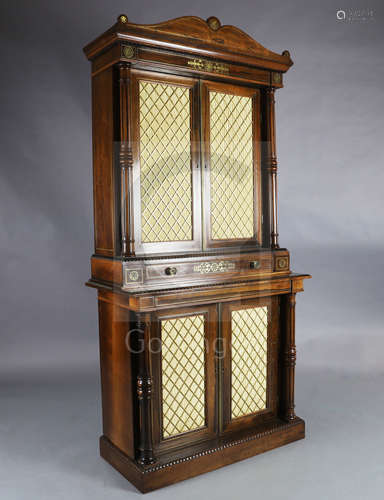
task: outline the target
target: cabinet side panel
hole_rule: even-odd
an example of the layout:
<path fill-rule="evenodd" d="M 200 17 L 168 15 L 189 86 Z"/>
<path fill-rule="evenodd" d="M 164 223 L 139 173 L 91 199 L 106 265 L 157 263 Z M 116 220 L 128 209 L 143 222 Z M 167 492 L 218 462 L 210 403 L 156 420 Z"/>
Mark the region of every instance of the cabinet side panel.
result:
<path fill-rule="evenodd" d="M 113 69 L 109 68 L 93 77 L 92 82 L 92 98 L 93 156 L 94 209 L 95 254 L 113 256 L 115 252 L 115 239 L 114 166 L 113 158 L 114 138 L 114 124 L 113 101 L 114 97 L 113 86 Z"/>
<path fill-rule="evenodd" d="M 132 391 L 131 354 L 126 344 L 126 337 L 130 329 L 130 312 L 126 309 L 121 308 L 116 305 L 99 298 L 99 324 L 102 399 L 103 413 L 103 434 L 117 447 L 130 457 L 134 457 L 133 424 Z"/>

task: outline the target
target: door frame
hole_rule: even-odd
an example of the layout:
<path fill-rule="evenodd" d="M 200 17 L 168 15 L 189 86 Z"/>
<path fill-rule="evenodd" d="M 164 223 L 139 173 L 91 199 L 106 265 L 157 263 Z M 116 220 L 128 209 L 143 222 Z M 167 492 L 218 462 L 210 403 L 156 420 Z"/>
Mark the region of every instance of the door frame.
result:
<path fill-rule="evenodd" d="M 130 108 L 129 125 L 132 132 L 133 183 L 134 226 L 135 248 L 137 255 L 158 253 L 162 254 L 202 249 L 201 211 L 201 171 L 200 164 L 201 160 L 200 147 L 200 134 L 199 89 L 198 79 L 189 77 L 177 76 L 158 72 L 132 69 L 130 83 Z M 144 81 L 190 88 L 190 123 L 191 165 L 192 214 L 192 240 L 160 242 L 143 242 L 141 227 L 141 194 L 140 171 L 140 106 L 139 81 Z"/>
<path fill-rule="evenodd" d="M 261 100 L 260 89 L 256 87 L 236 85 L 227 83 L 210 81 L 203 81 L 201 85 L 202 143 L 203 147 L 202 156 L 202 182 L 203 226 L 203 239 L 204 249 L 213 248 L 255 246 L 260 246 L 262 243 L 262 202 L 261 179 Z M 210 110 L 209 93 L 212 91 L 252 98 L 252 105 L 253 167 L 254 189 L 254 205 L 253 209 L 254 215 L 253 225 L 254 229 L 254 234 L 252 238 L 227 239 L 223 240 L 212 239 L 211 234 L 211 189 L 210 174 L 211 170 L 210 159 Z"/>
<path fill-rule="evenodd" d="M 217 418 L 218 420 L 216 401 L 217 387 L 215 346 L 216 344 L 218 317 L 216 305 L 204 305 L 206 306 L 188 307 L 154 312 L 151 330 L 151 338 L 156 340 L 161 346 L 161 321 L 167 319 L 172 319 L 198 315 L 205 315 L 204 323 L 205 361 L 205 426 L 199 429 L 189 431 L 169 437 L 163 439 L 162 432 L 162 359 L 161 352 L 151 353 L 151 362 L 154 385 L 153 389 L 154 393 L 153 402 L 153 436 L 154 448 L 159 451 L 166 450 L 217 437 Z"/>
<path fill-rule="evenodd" d="M 222 361 L 222 403 L 219 411 L 222 416 L 221 433 L 238 430 L 254 426 L 276 417 L 278 413 L 279 387 L 279 348 L 280 341 L 279 328 L 279 297 L 275 296 L 232 302 L 222 304 L 221 326 L 222 340 L 226 346 L 224 355 Z M 252 308 L 268 306 L 267 361 L 267 398 L 266 409 L 250 414 L 232 419 L 231 410 L 232 361 L 231 350 L 232 335 L 231 326 L 231 315 L 232 311 Z"/>

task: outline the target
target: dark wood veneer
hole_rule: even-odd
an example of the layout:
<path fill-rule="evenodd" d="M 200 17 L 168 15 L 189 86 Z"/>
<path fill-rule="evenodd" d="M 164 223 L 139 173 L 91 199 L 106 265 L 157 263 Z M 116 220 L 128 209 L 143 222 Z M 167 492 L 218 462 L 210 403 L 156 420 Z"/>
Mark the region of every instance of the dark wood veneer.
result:
<path fill-rule="evenodd" d="M 275 90 L 283 86 L 283 75 L 293 63 L 287 50 L 280 55 L 265 48 L 235 26 L 222 26 L 217 18 L 182 17 L 154 25 L 141 25 L 130 22 L 124 14 L 112 27 L 83 49 L 92 66 L 93 175 L 95 247 L 91 260 L 91 278 L 86 285 L 98 290 L 103 429 L 100 445 L 100 454 L 142 492 L 150 491 L 226 465 L 303 438 L 305 431 L 304 422 L 295 414 L 294 389 L 296 355 L 295 336 L 295 315 L 296 293 L 303 291 L 303 282 L 309 275 L 291 273 L 289 250 L 279 247 L 277 207 L 277 164 L 275 129 Z M 190 120 L 193 239 L 188 241 L 142 243 L 141 239 L 139 89 L 140 79 L 188 88 L 190 97 Z M 254 236 L 248 239 L 214 240 L 210 235 L 209 94 L 210 90 L 251 97 L 254 162 Z M 161 320 L 203 314 L 205 340 L 216 347 L 205 353 L 205 426 L 164 439 L 162 428 L 162 353 L 151 349 L 152 342 L 161 342 Z M 268 306 L 267 353 L 267 405 L 261 411 L 231 419 L 231 351 L 220 357 L 224 341 L 231 345 L 231 311 Z"/>

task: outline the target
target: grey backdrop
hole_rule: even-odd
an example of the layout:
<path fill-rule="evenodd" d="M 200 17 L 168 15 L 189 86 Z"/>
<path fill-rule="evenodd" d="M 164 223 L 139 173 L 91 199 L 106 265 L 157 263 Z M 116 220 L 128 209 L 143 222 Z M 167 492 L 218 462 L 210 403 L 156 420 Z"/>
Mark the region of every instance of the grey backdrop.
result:
<path fill-rule="evenodd" d="M 117 15 L 125 12 L 133 22 L 152 23 L 183 15 L 216 16 L 224 23 L 238 26 L 276 53 L 288 48 L 295 63 L 285 78 L 285 88 L 277 92 L 277 124 L 280 244 L 290 249 L 294 269 L 314 275 L 305 285 L 306 292 L 297 296 L 297 413 L 309 423 L 307 440 L 152 494 L 156 498 L 209 498 L 212 494 L 225 498 L 262 496 L 266 498 L 382 498 L 384 466 L 381 450 L 384 444 L 382 417 L 384 409 L 383 310 L 383 152 L 384 10 L 380 1 L 248 1 L 244 0 L 152 1 L 2 1 L 0 18 L 1 30 L 1 173 L 0 196 L 1 251 L 0 426 L 0 495 L 6 499 L 103 498 L 117 499 L 138 496 L 133 488 L 97 456 L 97 438 L 101 432 L 96 301 L 95 291 L 85 288 L 93 242 L 92 219 L 90 68 L 81 48 L 115 22 Z M 336 10 L 373 9 L 373 19 L 365 22 L 337 21 Z"/>

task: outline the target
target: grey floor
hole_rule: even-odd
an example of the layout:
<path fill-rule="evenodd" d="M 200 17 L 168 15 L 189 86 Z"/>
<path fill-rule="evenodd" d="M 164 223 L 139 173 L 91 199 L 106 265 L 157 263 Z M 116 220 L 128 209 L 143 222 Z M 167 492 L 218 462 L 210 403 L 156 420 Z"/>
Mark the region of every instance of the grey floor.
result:
<path fill-rule="evenodd" d="M 297 413 L 307 421 L 307 439 L 147 495 L 154 498 L 208 499 L 214 497 L 232 499 L 236 497 L 274 499 L 382 499 L 384 488 L 384 436 L 382 423 L 384 412 L 384 376 L 370 376 L 351 372 L 347 375 L 333 371 L 302 370 L 299 366 L 297 381 Z M 98 456 L 98 438 L 101 427 L 98 374 L 96 365 L 94 371 L 65 374 L 36 374 L 27 378 L 8 375 L 2 378 L 0 390 L 1 397 L 0 434 L 0 496 L 6 500 L 85 499 L 126 499 L 140 495 L 129 483 Z"/>

